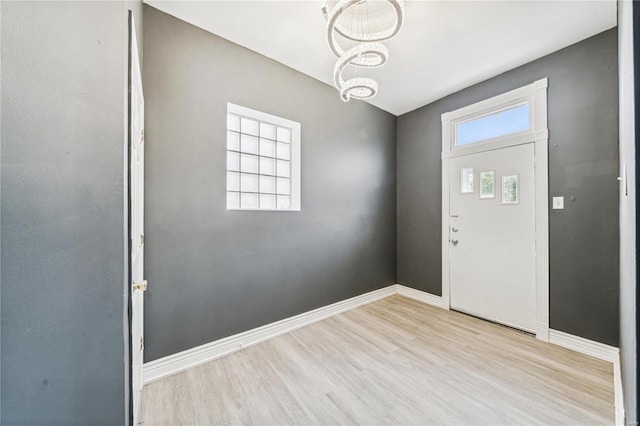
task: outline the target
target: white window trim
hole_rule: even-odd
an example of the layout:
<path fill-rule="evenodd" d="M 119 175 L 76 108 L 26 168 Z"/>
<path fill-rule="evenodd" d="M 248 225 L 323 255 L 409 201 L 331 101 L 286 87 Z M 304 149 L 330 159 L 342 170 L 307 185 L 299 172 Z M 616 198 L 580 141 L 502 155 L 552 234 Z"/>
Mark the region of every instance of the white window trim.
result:
<path fill-rule="evenodd" d="M 546 101 L 546 90 L 549 80 L 545 78 L 528 85 L 474 104 L 464 107 L 454 111 L 442 114 L 443 131 L 442 150 L 442 158 L 450 158 L 510 146 L 533 142 L 538 139 L 546 137 L 547 130 Z M 455 145 L 455 133 L 457 124 L 511 108 L 524 103 L 529 103 L 529 130 L 515 133 L 458 146 Z M 539 97 L 541 92 L 544 92 L 545 99 L 544 103 Z M 445 141 L 445 131 L 447 137 Z"/>
<path fill-rule="evenodd" d="M 290 159 L 291 165 L 290 187 L 291 207 L 288 209 L 272 209 L 250 208 L 226 208 L 230 211 L 263 211 L 292 212 L 301 211 L 301 129 L 301 124 L 297 122 L 231 103 L 227 103 L 227 113 L 234 114 L 243 117 L 264 122 L 291 129 L 291 139 L 290 143 L 291 149 Z M 227 191 L 225 186 L 225 201 Z"/>
<path fill-rule="evenodd" d="M 450 159 L 460 156 L 523 144 L 533 143 L 535 155 L 535 228 L 536 246 L 535 250 L 536 266 L 536 338 L 545 341 L 549 341 L 549 223 L 548 160 L 547 95 L 548 79 L 544 78 L 528 85 L 457 110 L 442 114 L 442 291 L 442 306 L 450 310 L 450 233 L 449 229 L 450 207 Z M 523 102 L 529 102 L 530 130 L 455 147 L 455 125 L 461 122 L 480 117 L 499 110 L 512 107 Z"/>

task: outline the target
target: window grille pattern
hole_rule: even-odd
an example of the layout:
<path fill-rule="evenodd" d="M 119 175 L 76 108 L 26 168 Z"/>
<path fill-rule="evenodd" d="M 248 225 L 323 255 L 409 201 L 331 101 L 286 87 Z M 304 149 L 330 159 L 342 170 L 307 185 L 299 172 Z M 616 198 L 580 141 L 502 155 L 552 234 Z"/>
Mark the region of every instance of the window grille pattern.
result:
<path fill-rule="evenodd" d="M 292 206 L 292 129 L 273 123 L 229 112 L 227 116 L 227 209 L 272 210 L 290 210 Z"/>

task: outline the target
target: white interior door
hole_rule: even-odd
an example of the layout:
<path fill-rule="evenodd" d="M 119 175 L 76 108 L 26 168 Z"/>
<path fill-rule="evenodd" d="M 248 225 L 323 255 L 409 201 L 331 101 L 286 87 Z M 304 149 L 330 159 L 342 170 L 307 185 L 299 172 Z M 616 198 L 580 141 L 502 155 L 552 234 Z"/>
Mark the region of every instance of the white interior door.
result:
<path fill-rule="evenodd" d="M 450 160 L 450 218 L 449 222 L 450 296 L 451 308 L 531 332 L 536 331 L 535 207 L 534 143 L 529 143 L 510 147 L 456 157 Z"/>
<path fill-rule="evenodd" d="M 134 424 L 138 424 L 138 419 L 143 379 L 142 373 L 144 342 L 143 328 L 144 306 L 144 292 L 147 286 L 143 276 L 144 260 L 144 102 L 137 44 L 133 21 L 131 21 L 131 48 L 130 113 L 130 139 L 131 143 L 130 162 L 131 231 L 132 315 L 132 373 L 133 411 Z"/>

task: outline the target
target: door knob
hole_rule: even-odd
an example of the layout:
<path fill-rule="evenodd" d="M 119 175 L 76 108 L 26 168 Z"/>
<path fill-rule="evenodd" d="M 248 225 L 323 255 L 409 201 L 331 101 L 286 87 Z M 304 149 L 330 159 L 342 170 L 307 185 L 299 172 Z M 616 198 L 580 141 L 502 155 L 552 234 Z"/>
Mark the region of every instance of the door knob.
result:
<path fill-rule="evenodd" d="M 139 282 L 133 284 L 133 289 L 136 290 L 146 291 L 148 286 L 147 280 L 143 280 Z"/>
<path fill-rule="evenodd" d="M 458 228 L 454 226 L 453 228 L 452 226 L 452 232 L 458 232 Z"/>
<path fill-rule="evenodd" d="M 459 241 L 456 239 L 452 239 L 451 242 L 455 247 L 457 245 Z"/>

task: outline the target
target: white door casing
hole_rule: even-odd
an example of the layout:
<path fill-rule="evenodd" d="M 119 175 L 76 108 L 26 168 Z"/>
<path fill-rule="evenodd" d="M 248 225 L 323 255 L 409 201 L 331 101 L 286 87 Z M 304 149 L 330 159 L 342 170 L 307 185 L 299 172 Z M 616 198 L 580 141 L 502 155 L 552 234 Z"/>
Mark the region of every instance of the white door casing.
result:
<path fill-rule="evenodd" d="M 450 218 L 451 214 L 450 181 L 454 158 L 520 145 L 533 144 L 534 149 L 535 201 L 535 331 L 537 338 L 548 342 L 549 328 L 549 274 L 548 158 L 547 99 L 548 79 L 545 78 L 520 88 L 454 111 L 442 114 L 442 299 L 443 307 L 449 309 L 451 305 L 450 283 L 451 279 L 451 251 Z M 456 124 L 476 117 L 480 117 L 495 111 L 505 109 L 523 103 L 529 104 L 529 130 L 457 147 L 455 141 Z M 500 196 L 500 176 L 496 174 L 496 196 Z"/>
<path fill-rule="evenodd" d="M 132 383 L 133 415 L 134 423 L 138 425 L 143 378 L 142 374 L 144 342 L 143 326 L 144 310 L 144 292 L 146 288 L 146 282 L 143 277 L 144 271 L 144 103 L 138 49 L 132 15 L 130 26 L 131 35 L 130 56 L 130 168 L 130 198 L 131 276 L 131 303 L 132 315 L 131 322 L 132 344 L 131 352 L 132 356 Z"/>

